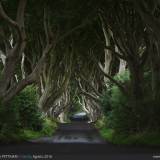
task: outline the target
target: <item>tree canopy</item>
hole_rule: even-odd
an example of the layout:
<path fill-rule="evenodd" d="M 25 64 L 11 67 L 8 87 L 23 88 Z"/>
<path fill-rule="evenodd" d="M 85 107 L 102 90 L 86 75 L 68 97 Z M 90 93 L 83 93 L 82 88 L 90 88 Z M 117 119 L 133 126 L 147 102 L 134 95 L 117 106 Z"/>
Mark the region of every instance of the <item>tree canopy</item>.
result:
<path fill-rule="evenodd" d="M 42 111 L 51 116 L 57 117 L 63 112 L 67 113 L 70 109 L 70 106 L 75 105 L 75 99 L 90 116 L 93 122 L 102 115 L 102 111 L 100 103 L 101 99 L 105 91 L 109 91 L 111 86 L 115 85 L 128 100 L 128 104 L 131 108 L 131 112 L 136 113 L 137 123 L 140 117 L 137 113 L 144 105 L 144 101 L 150 94 L 152 105 L 158 108 L 160 103 L 160 58 L 159 49 L 160 45 L 159 32 L 159 9 L 160 5 L 158 0 L 153 1 L 149 0 L 140 0 L 137 2 L 133 0 L 106 0 L 97 1 L 93 0 L 69 0 L 42 0 L 38 1 L 34 0 L 0 0 L 0 51 L 1 65 L 0 88 L 0 95 L 1 103 L 6 105 L 27 86 L 33 84 L 37 87 L 39 98 L 38 106 Z M 129 72 L 129 82 L 123 82 L 114 78 L 125 71 Z M 150 74 L 151 80 L 146 83 L 145 75 Z M 147 84 L 150 89 L 145 89 Z M 137 131 L 139 126 L 137 125 Z"/>

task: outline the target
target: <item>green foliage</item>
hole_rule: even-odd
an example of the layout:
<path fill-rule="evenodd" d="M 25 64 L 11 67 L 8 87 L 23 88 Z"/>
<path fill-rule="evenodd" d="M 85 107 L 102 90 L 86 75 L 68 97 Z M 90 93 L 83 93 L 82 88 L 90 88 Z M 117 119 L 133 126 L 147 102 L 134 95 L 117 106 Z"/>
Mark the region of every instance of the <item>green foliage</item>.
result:
<path fill-rule="evenodd" d="M 46 119 L 43 124 L 43 127 L 41 131 L 41 134 L 45 135 L 52 136 L 57 127 L 57 124 L 55 120 L 47 119 Z"/>
<path fill-rule="evenodd" d="M 10 106 L 2 106 L 1 104 L 0 109 L 0 130 L 2 134 L 10 134 L 11 132 L 13 133 L 17 132 L 19 127 L 20 127 L 19 114 L 17 107 L 13 107 L 9 105 Z"/>
<path fill-rule="evenodd" d="M 132 110 L 129 105 L 127 100 L 128 100 L 122 93 L 117 86 L 113 86 L 112 90 L 111 99 L 112 110 L 111 110 L 109 115 L 108 118 L 108 123 L 110 127 L 114 129 L 118 132 L 128 132 L 134 128 L 134 122 L 131 121 L 134 120 L 133 113 L 132 115 Z"/>
<path fill-rule="evenodd" d="M 129 126 L 131 125 L 129 122 L 131 118 L 131 110 L 128 105 L 127 98 L 120 90 L 118 87 L 113 84 L 110 84 L 110 86 L 108 90 L 104 93 L 102 98 L 101 99 L 101 105 L 103 109 L 105 115 L 107 119 L 107 126 L 120 132 L 123 131 L 127 131 L 133 126 Z M 129 75 L 128 71 L 125 72 L 116 76 L 115 79 L 121 82 L 122 83 L 126 82 L 126 84 L 129 80 Z"/>
<path fill-rule="evenodd" d="M 68 116 L 69 117 L 79 112 L 82 112 L 83 111 L 82 106 L 80 102 L 81 101 L 80 97 L 76 96 L 74 96 L 72 102 L 72 106 L 70 108 Z"/>
<path fill-rule="evenodd" d="M 103 95 L 101 98 L 101 105 L 103 109 L 106 120 L 102 122 L 101 121 L 102 127 L 99 127 L 101 135 L 106 139 L 111 142 L 115 144 L 123 144 L 128 145 L 133 144 L 138 145 L 142 144 L 147 145 L 160 145 L 159 137 L 160 133 L 160 127 L 159 129 L 160 120 L 159 115 L 160 111 L 159 106 L 157 102 L 153 101 L 152 96 L 152 92 L 150 92 L 151 87 L 149 81 L 151 78 L 151 73 L 149 72 L 145 72 L 144 77 L 144 82 L 143 86 L 144 92 L 144 99 L 141 99 L 140 106 L 133 105 L 134 103 L 131 99 L 132 94 L 128 97 L 127 97 L 120 91 L 118 87 L 111 83 L 108 89 Z M 118 75 L 114 78 L 124 84 L 124 87 L 127 87 L 129 92 L 130 85 L 129 74 L 128 72 L 125 72 L 120 75 Z"/>
<path fill-rule="evenodd" d="M 109 89 L 105 92 L 101 98 L 101 105 L 103 109 L 105 115 L 107 119 L 107 123 L 106 124 L 108 128 L 114 129 L 115 132 L 127 134 L 131 134 L 135 132 L 142 132 L 145 130 L 150 130 L 156 129 L 157 131 L 159 127 L 158 124 L 160 122 L 158 117 L 159 117 L 157 113 L 159 113 L 159 106 L 158 108 L 154 101 L 153 103 L 151 92 L 149 92 L 150 88 L 149 84 L 148 79 L 150 79 L 150 73 L 146 72 L 144 76 L 144 99 L 141 99 L 140 105 L 134 105 L 135 103 L 131 100 L 132 95 L 128 96 L 125 96 L 116 85 L 112 84 L 110 84 Z M 124 87 L 127 87 L 129 92 L 130 84 L 129 75 L 128 71 L 125 72 L 117 76 L 114 78 L 124 84 Z"/>
<path fill-rule="evenodd" d="M 97 123 L 96 121 L 95 126 L 97 129 L 101 129 L 106 127 L 106 117 L 104 115 L 101 119 L 97 120 Z"/>
<path fill-rule="evenodd" d="M 42 116 L 38 108 L 37 103 L 37 97 L 36 88 L 33 86 L 28 86 L 28 87 L 24 89 L 21 93 L 14 98 L 10 104 L 11 108 L 15 109 L 17 114 L 18 114 L 17 118 L 19 118 L 15 121 L 20 124 L 20 127 L 26 128 L 34 130 L 41 130 L 43 121 Z M 12 115 L 14 115 L 13 113 Z"/>
<path fill-rule="evenodd" d="M 45 136 L 52 136 L 55 131 L 57 127 L 57 125 L 56 121 L 52 120 L 47 118 L 48 119 L 45 119 L 43 123 L 43 127 L 41 131 L 36 131 L 28 129 L 21 129 L 16 133 L 10 132 L 12 133 L 8 134 L 0 133 L 0 142 L 2 143 L 6 143 L 4 144 L 8 143 L 13 142 L 19 143 L 18 142 L 30 140 L 39 138 Z"/>
<path fill-rule="evenodd" d="M 124 83 L 130 80 L 130 74 L 128 70 L 122 72 L 121 73 L 116 75 L 114 78 L 122 83 Z"/>
<path fill-rule="evenodd" d="M 36 131 L 37 130 L 41 130 L 42 128 L 43 119 L 41 113 L 38 108 L 37 103 L 37 97 L 36 88 L 32 86 L 28 86 L 30 87 L 25 88 L 19 95 L 15 97 L 11 103 L 12 104 L 12 108 L 17 108 L 19 113 L 19 119 L 21 127 L 31 129 Z"/>
<path fill-rule="evenodd" d="M 43 123 L 43 127 L 41 131 L 39 132 L 31 130 L 26 129 L 21 131 L 20 138 L 24 140 L 36 139 L 37 138 L 45 136 L 52 136 L 55 131 L 57 127 L 57 125 L 56 121 L 52 120 L 47 118 L 48 119 L 45 119 Z"/>
<path fill-rule="evenodd" d="M 52 120 L 46 118 L 42 116 L 42 114 L 39 110 L 37 104 L 37 92 L 35 87 L 33 86 L 29 86 L 26 88 L 15 97 L 8 106 L 0 106 L 0 140 L 1 142 L 5 142 L 25 140 L 35 138 L 46 135 L 51 136 L 53 133 L 56 127 L 56 122 Z"/>
<path fill-rule="evenodd" d="M 100 129 L 100 133 L 103 138 L 110 142 L 112 142 L 114 131 L 111 129 L 109 129 L 104 127 Z"/>
<path fill-rule="evenodd" d="M 111 82 L 110 82 L 109 86 L 106 92 L 104 92 L 103 96 L 101 98 L 101 105 L 103 109 L 106 116 L 109 114 L 112 109 L 112 107 L 115 107 L 120 104 L 120 105 L 124 105 L 122 104 L 126 103 L 126 98 L 121 92 L 117 86 Z M 123 84 L 124 83 L 129 81 L 129 72 L 127 71 L 124 72 L 115 76 L 115 79 Z"/>
<path fill-rule="evenodd" d="M 114 130 L 106 128 L 102 128 L 100 131 L 100 133 L 104 139 L 105 139 L 110 142 L 114 144 L 121 145 L 136 145 L 140 146 L 138 145 L 153 146 L 160 146 L 160 138 L 159 140 L 160 133 L 158 132 L 153 132 L 155 131 L 149 132 L 145 131 L 145 132 L 138 133 L 130 135 L 120 134 L 116 134 L 114 131 Z"/>

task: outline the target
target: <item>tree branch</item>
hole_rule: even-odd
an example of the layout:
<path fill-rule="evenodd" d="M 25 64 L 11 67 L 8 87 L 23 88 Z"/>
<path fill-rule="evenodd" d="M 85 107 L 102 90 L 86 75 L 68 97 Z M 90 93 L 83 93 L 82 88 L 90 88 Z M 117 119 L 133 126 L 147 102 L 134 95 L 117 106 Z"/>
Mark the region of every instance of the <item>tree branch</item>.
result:
<path fill-rule="evenodd" d="M 117 81 L 109 75 L 105 73 L 101 67 L 99 66 L 101 65 L 97 65 L 100 67 L 98 67 L 102 74 L 112 82 L 119 87 L 120 90 L 126 95 L 128 95 L 127 91 L 125 89 L 121 83 Z"/>
<path fill-rule="evenodd" d="M 5 95 L 3 99 L 3 103 L 9 102 L 16 94 L 17 96 L 17 92 L 18 93 L 22 90 L 28 85 L 33 84 L 31 83 L 35 82 L 35 79 L 33 74 L 31 74 L 24 79 L 19 82 L 17 82 L 19 83 L 15 85 L 11 88 L 9 90 Z"/>
<path fill-rule="evenodd" d="M 0 17 L 4 20 L 10 25 L 14 27 L 16 29 L 19 36 L 19 41 L 23 40 L 22 39 L 21 30 L 17 22 L 13 20 L 7 15 L 2 6 L 1 1 L 0 3 Z"/>
<path fill-rule="evenodd" d="M 90 81 L 86 79 L 83 75 L 80 74 L 80 78 L 89 85 L 92 90 L 100 97 L 101 95 L 96 89 L 90 82 Z"/>
<path fill-rule="evenodd" d="M 92 99 L 97 102 L 99 103 L 100 102 L 99 98 L 96 97 L 89 93 L 83 89 L 81 84 L 80 81 L 81 80 L 76 79 L 76 80 L 78 84 L 79 89 L 81 90 L 80 94 L 82 94 L 90 98 L 91 99 Z"/>
<path fill-rule="evenodd" d="M 105 49 L 107 49 L 113 52 L 111 53 L 113 54 L 119 58 L 125 60 L 126 60 L 126 57 L 123 55 L 122 55 L 114 50 L 113 48 L 109 46 L 105 46 Z"/>

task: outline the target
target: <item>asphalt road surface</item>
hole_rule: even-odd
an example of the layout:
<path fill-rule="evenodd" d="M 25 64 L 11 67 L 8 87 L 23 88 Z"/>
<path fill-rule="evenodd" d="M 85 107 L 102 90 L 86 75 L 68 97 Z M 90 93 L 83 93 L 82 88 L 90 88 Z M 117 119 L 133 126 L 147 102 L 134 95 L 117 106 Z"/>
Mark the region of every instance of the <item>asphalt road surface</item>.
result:
<path fill-rule="evenodd" d="M 58 129 L 56 133 L 53 137 L 45 137 L 28 142 L 23 143 L 19 144 L 10 144 L 6 145 L 2 144 L 0 146 L 0 159 L 16 159 L 25 160 L 25 159 L 29 160 L 33 159 L 50 160 L 48 159 L 57 160 L 149 160 L 160 159 L 160 148 L 134 147 L 119 146 L 111 144 L 107 142 L 101 138 L 98 132 L 93 125 L 82 122 L 76 122 L 69 124 L 61 124 Z"/>

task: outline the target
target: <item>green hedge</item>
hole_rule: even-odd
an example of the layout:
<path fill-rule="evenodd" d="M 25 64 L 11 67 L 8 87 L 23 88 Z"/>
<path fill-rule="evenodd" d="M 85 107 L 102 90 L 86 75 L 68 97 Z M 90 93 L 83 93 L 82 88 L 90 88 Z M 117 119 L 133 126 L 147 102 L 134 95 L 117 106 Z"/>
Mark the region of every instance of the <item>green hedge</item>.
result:
<path fill-rule="evenodd" d="M 156 104 L 156 102 L 153 102 L 151 93 L 150 83 L 149 78 L 150 80 L 150 73 L 148 72 L 144 74 L 144 92 L 145 90 L 144 98 L 141 102 L 141 106 L 140 107 L 134 106 L 133 105 L 131 100 L 130 97 L 126 97 L 120 90 L 117 86 L 111 83 L 110 83 L 109 87 L 105 92 L 101 98 L 101 105 L 104 112 L 104 114 L 107 120 L 106 121 L 106 127 L 107 127 L 114 130 L 115 132 L 119 133 L 128 134 L 132 134 L 137 131 L 137 127 L 140 132 L 149 131 L 155 130 L 160 131 L 160 126 L 159 128 L 160 120 L 159 116 L 160 110 L 160 104 Z M 123 73 L 116 76 L 115 79 L 121 82 L 128 90 L 129 92 L 130 88 L 130 83 L 129 72 L 127 71 Z"/>
<path fill-rule="evenodd" d="M 39 109 L 37 104 L 38 102 L 38 97 L 36 87 L 35 87 L 31 85 L 27 87 L 22 91 L 12 100 L 8 106 L 0 106 L 0 141 L 14 141 L 32 138 L 33 137 L 37 137 L 45 135 L 51 135 L 54 131 L 56 127 L 56 122 L 51 120 L 49 120 L 43 116 Z"/>

